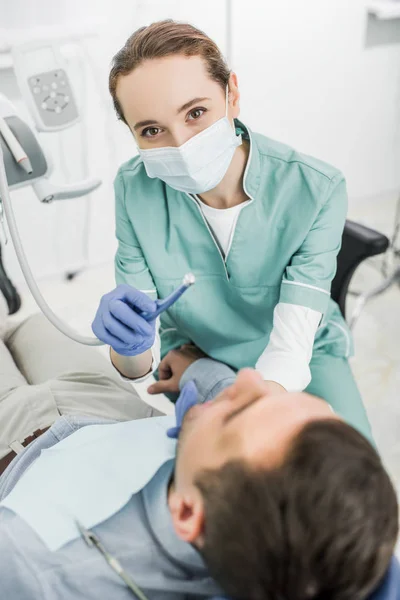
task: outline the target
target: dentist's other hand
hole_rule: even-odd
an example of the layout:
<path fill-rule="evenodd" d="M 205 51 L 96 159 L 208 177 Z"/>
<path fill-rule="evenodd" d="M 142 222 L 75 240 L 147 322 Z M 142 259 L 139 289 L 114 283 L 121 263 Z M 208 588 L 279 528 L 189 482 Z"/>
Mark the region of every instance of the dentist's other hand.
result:
<path fill-rule="evenodd" d="M 143 312 L 150 313 L 156 311 L 156 303 L 144 293 L 126 284 L 122 284 L 102 297 L 92 327 L 93 332 L 101 341 L 111 346 L 116 353 L 125 356 L 137 356 L 149 350 L 154 345 L 156 320 L 146 320 L 138 313 Z"/>
<path fill-rule="evenodd" d="M 170 393 L 176 393 L 180 390 L 179 386 L 182 375 L 191 364 L 195 361 L 208 356 L 193 344 L 186 344 L 177 349 L 169 351 L 160 363 L 158 369 L 159 377 L 159 381 L 151 385 L 147 390 L 149 394 Z"/>

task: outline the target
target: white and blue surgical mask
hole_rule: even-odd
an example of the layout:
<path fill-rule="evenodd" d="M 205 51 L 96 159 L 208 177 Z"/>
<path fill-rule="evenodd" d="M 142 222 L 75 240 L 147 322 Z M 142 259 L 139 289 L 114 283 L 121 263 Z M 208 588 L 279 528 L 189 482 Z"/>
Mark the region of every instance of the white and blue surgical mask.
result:
<path fill-rule="evenodd" d="M 159 178 L 173 188 L 179 191 L 194 194 L 204 193 L 214 188 L 221 182 L 229 167 L 236 149 L 242 142 L 241 134 L 237 136 L 234 128 L 227 115 L 228 109 L 228 87 L 226 97 L 226 115 L 204 130 L 191 138 L 181 146 L 146 149 L 138 149 L 147 173 L 150 178 Z"/>

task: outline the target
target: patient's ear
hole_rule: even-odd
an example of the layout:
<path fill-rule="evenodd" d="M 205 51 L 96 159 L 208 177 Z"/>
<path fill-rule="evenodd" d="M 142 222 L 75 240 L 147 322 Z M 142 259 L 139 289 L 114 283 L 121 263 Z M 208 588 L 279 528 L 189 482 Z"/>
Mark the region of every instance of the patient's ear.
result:
<path fill-rule="evenodd" d="M 169 495 L 168 502 L 170 511 L 172 518 L 175 531 L 179 538 L 188 543 L 196 543 L 201 544 L 204 528 L 204 506 L 200 491 L 194 487 L 185 493 L 179 492 L 175 490 L 171 490 Z"/>

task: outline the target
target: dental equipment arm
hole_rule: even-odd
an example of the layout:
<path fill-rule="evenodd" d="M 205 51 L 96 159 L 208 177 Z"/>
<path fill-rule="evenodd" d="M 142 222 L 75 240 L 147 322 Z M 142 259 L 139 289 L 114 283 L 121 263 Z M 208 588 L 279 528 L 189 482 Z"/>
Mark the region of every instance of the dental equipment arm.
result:
<path fill-rule="evenodd" d="M 3 155 L 3 151 L 0 143 L 0 198 L 3 205 L 10 233 L 19 263 L 29 288 L 38 306 L 53 325 L 68 337 L 84 345 L 95 346 L 103 345 L 103 342 L 94 337 L 81 336 L 65 323 L 53 312 L 44 299 L 37 285 L 27 261 L 19 235 L 12 207 L 8 186 Z"/>
<path fill-rule="evenodd" d="M 99 187 L 102 182 L 98 179 L 86 179 L 76 184 L 62 185 L 53 184 L 48 180 L 49 168 L 49 163 L 30 127 L 19 118 L 13 106 L 6 97 L 0 94 L 0 119 L 6 123 L 4 141 L 0 135 L 0 221 L 3 225 L 2 215 L 4 211 L 13 243 L 20 266 L 29 288 L 38 306 L 51 323 L 68 337 L 85 345 L 96 346 L 108 343 L 105 339 L 101 340 L 96 337 L 81 336 L 61 320 L 57 316 L 50 308 L 42 296 L 31 271 L 20 239 L 11 201 L 9 189 L 17 188 L 31 185 L 40 201 L 46 203 L 56 200 L 61 200 L 80 197 L 88 194 Z M 150 311 L 148 305 L 142 307 L 148 311 L 144 316 L 143 321 L 154 322 L 157 316 L 179 299 L 182 294 L 194 283 L 194 276 L 187 276 L 179 289 L 166 299 L 157 301 L 151 305 Z M 17 145 L 11 141 L 16 140 L 19 147 L 31 164 L 32 173 L 28 174 L 27 170 L 19 167 L 16 161 L 16 155 Z"/>
<path fill-rule="evenodd" d="M 25 151 L 22 147 L 13 133 L 7 123 L 1 115 L 0 118 L 0 132 L 8 146 L 17 164 L 22 167 L 27 174 L 32 174 L 32 166 L 28 157 Z"/>
<path fill-rule="evenodd" d="M 20 266 L 31 292 L 38 306 L 53 325 L 70 338 L 82 344 L 93 346 L 103 345 L 101 341 L 94 337 L 81 336 L 59 318 L 50 308 L 42 296 L 31 271 L 20 239 L 10 197 L 9 188 L 17 188 L 29 185 L 34 186 L 40 200 L 45 201 L 70 197 L 78 197 L 99 186 L 101 180 L 93 180 L 81 182 L 77 185 L 61 186 L 55 186 L 48 181 L 48 163 L 38 142 L 30 127 L 19 118 L 13 105 L 4 95 L 0 94 L 0 118 L 4 121 L 21 148 L 29 155 L 32 168 L 32 175 L 20 168 L 15 161 L 15 153 L 16 147 L 11 148 L 5 136 L 3 141 L 0 136 L 0 221 L 4 211 L 13 243 Z M 6 163 L 8 168 L 6 173 Z M 45 178 L 44 182 L 39 184 Z"/>
<path fill-rule="evenodd" d="M 41 202 L 48 203 L 53 201 L 77 198 L 88 194 L 97 189 L 101 184 L 101 180 L 97 178 L 92 178 L 83 180 L 75 184 L 56 185 L 51 183 L 47 178 L 43 178 L 33 183 L 32 186 L 38 198 Z"/>
<path fill-rule="evenodd" d="M 61 184 L 53 183 L 49 179 L 52 169 L 52 162 L 49 156 L 46 156 L 31 128 L 18 116 L 15 107 L 4 95 L 0 94 L 0 132 L 4 138 L 3 149 L 5 166 L 7 174 L 8 185 L 12 190 L 28 185 L 32 186 L 39 200 L 46 203 L 56 200 L 61 200 L 81 197 L 90 193 L 101 185 L 101 180 L 97 178 L 90 178 L 71 184 Z M 24 168 L 23 172 L 20 166 Z"/>

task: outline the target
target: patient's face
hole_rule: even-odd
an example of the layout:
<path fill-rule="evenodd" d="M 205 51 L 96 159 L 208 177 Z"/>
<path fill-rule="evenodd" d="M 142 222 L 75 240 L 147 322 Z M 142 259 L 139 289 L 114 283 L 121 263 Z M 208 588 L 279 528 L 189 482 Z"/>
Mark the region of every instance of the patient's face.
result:
<path fill-rule="evenodd" d="M 313 396 L 303 393 L 285 393 L 275 396 L 266 396 L 266 386 L 261 376 L 253 370 L 245 369 L 239 373 L 234 385 L 222 392 L 214 401 L 201 405 L 197 405 L 189 410 L 184 420 L 179 442 L 175 474 L 175 487 L 181 491 L 190 488 L 194 483 L 198 474 L 205 469 L 214 469 L 233 459 L 243 459 L 255 466 L 274 466 L 279 464 L 284 458 L 291 441 L 306 423 L 317 419 L 338 418 L 327 403 Z"/>

